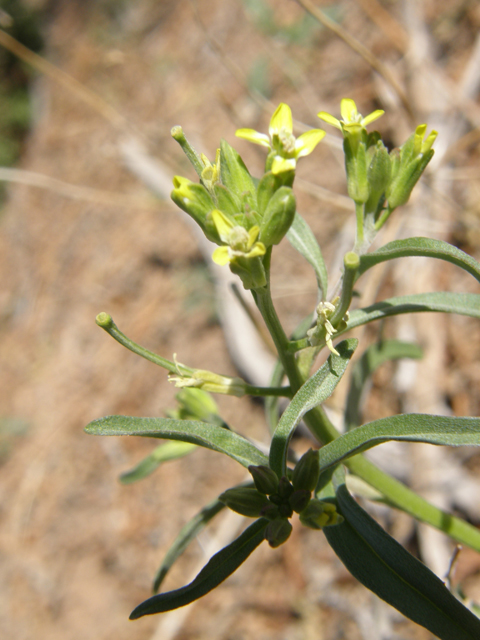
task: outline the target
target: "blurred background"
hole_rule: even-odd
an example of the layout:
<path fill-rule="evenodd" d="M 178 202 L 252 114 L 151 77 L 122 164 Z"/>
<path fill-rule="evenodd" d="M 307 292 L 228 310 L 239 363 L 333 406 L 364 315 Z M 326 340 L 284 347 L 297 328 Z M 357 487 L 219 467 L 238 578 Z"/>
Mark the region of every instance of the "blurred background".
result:
<path fill-rule="evenodd" d="M 234 137 L 238 126 L 267 131 L 271 113 L 281 101 L 292 106 L 296 132 L 320 126 L 315 114 L 322 110 L 338 115 L 341 97 L 353 97 L 364 116 L 378 107 L 387 110 L 377 127 L 390 146 L 399 146 L 420 122 L 440 131 L 431 168 L 408 206 L 396 211 L 380 242 L 417 234 L 443 239 L 480 258 L 480 36 L 480 6 L 476 0 L 304 0 L 1 0 L 0 9 L 0 636 L 5 639 L 228 640 L 358 640 L 428 639 L 433 636 L 409 622 L 356 583 L 337 560 L 322 536 L 296 526 L 289 544 L 274 551 L 262 546 L 232 578 L 200 601 L 174 613 L 128 622 L 130 610 L 150 595 L 154 572 L 179 529 L 208 501 L 245 476 L 238 465 L 207 450 L 165 465 L 139 484 L 122 486 L 117 479 L 156 446 L 147 439 L 95 438 L 82 432 L 87 422 L 107 414 L 158 416 L 175 407 L 175 392 L 164 371 L 123 349 L 94 324 L 95 315 L 106 310 L 129 337 L 170 359 L 174 352 L 186 364 L 236 376 L 219 320 L 212 277 L 191 227 L 167 198 L 174 174 L 195 176 L 169 131 L 180 123 L 196 148 L 213 160 L 222 136 L 239 150 L 254 176 L 262 173 L 264 151 Z M 383 335 L 416 341 L 426 353 L 421 363 L 386 364 L 376 373 L 364 411 L 365 421 L 404 411 L 480 415 L 480 328 L 471 318 L 421 315 L 391 320 L 362 332 L 365 345 Z M 346 196 L 343 157 L 336 132 L 330 134 L 299 167 L 296 184 L 300 210 L 317 235 L 335 284 L 342 254 L 352 247 L 353 208 Z M 383 464 L 434 502 L 480 525 L 479 484 L 480 458 L 473 450 L 446 451 L 424 445 L 379 449 Z M 389 296 L 439 290 L 479 292 L 477 282 L 449 264 L 411 258 L 399 271 L 394 264 L 377 268 L 359 289 L 362 307 Z M 290 331 L 316 304 L 315 280 L 308 265 L 284 242 L 274 262 L 273 298 L 286 328 Z M 373 512 L 398 540 L 444 577 L 454 547 L 446 538 L 397 514 L 379 509 Z M 188 549 L 165 580 L 165 589 L 175 589 L 191 579 L 216 547 L 236 534 L 241 523 L 226 513 Z M 262 405 L 243 399 L 218 398 L 224 419 L 244 435 L 266 442 Z M 480 556 L 466 548 L 460 554 L 455 579 L 469 598 L 480 604 Z M 329 403 L 333 413 L 342 406 L 342 389 Z"/>

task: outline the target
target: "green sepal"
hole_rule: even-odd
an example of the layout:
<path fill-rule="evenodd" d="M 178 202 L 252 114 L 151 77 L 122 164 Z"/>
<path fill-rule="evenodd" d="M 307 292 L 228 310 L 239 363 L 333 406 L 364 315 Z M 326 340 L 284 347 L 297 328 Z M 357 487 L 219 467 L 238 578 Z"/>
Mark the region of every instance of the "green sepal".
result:
<path fill-rule="evenodd" d="M 368 151 L 368 155 L 372 155 L 368 168 L 369 197 L 365 205 L 365 210 L 366 214 L 371 213 L 376 213 L 383 204 L 385 192 L 391 177 L 391 160 L 388 151 L 380 139 L 374 147 L 370 147 Z"/>
<path fill-rule="evenodd" d="M 265 538 L 271 548 L 276 548 L 285 543 L 288 539 L 292 531 L 292 526 L 288 519 L 283 518 L 279 518 L 269 522 L 265 530 Z"/>
<path fill-rule="evenodd" d="M 241 199 L 245 198 L 246 194 L 250 194 L 249 199 L 252 210 L 257 208 L 255 184 L 248 170 L 238 152 L 223 139 L 220 145 L 220 167 L 222 184 L 233 194 Z"/>
<path fill-rule="evenodd" d="M 277 244 L 283 239 L 293 222 L 296 210 L 296 200 L 291 187 L 280 187 L 271 198 L 264 212 L 260 226 L 260 240 L 264 243 L 266 247 Z"/>
<path fill-rule="evenodd" d="M 270 171 L 265 173 L 259 182 L 257 189 L 257 196 L 258 210 L 261 215 L 263 215 L 268 204 L 275 192 L 280 187 L 280 182 L 276 176 Z"/>
<path fill-rule="evenodd" d="M 353 199 L 358 204 L 363 204 L 368 200 L 369 194 L 369 188 L 367 170 L 367 153 L 365 141 L 361 141 L 354 145 L 352 143 L 349 136 L 345 136 L 344 141 L 345 162 L 347 177 L 347 188 L 349 197 Z"/>
<path fill-rule="evenodd" d="M 230 268 L 232 272 L 239 276 L 245 289 L 254 289 L 264 287 L 267 283 L 265 269 L 262 261 L 260 257 L 248 258 L 240 258 L 242 257 L 233 259 L 230 263 Z"/>
<path fill-rule="evenodd" d="M 268 500 L 265 494 L 261 493 L 256 489 L 252 487 L 234 487 L 224 492 L 217 498 L 233 511 L 247 517 L 260 517 L 262 514 L 262 509 L 268 505 Z"/>
<path fill-rule="evenodd" d="M 292 477 L 292 483 L 295 490 L 306 490 L 311 493 L 315 488 L 318 481 L 320 470 L 318 454 L 319 453 L 310 448 L 299 460 L 294 469 Z"/>
<path fill-rule="evenodd" d="M 225 186 L 217 183 L 214 187 L 214 193 L 215 195 L 217 208 L 224 212 L 228 216 L 234 217 L 237 213 L 241 211 L 241 200 L 235 195 Z"/>

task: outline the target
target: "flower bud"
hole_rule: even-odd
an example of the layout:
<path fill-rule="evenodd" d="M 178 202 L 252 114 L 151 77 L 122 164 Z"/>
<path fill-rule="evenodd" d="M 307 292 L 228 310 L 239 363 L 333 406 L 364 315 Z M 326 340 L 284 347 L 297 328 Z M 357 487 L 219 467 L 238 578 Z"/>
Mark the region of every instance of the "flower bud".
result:
<path fill-rule="evenodd" d="M 220 238 L 215 227 L 208 223 L 207 219 L 211 212 L 215 207 L 214 203 L 210 195 L 204 186 L 200 184 L 194 183 L 187 179 L 176 175 L 173 180 L 174 188 L 171 194 L 171 199 L 184 211 L 193 218 L 202 229 L 208 239 L 220 245 Z"/>
<path fill-rule="evenodd" d="M 292 479 L 293 486 L 295 490 L 306 490 L 310 493 L 315 489 L 319 476 L 320 470 L 318 452 L 310 448 L 300 459 L 294 469 Z"/>
<path fill-rule="evenodd" d="M 256 487 L 259 492 L 269 495 L 274 494 L 277 492 L 279 482 L 276 473 L 269 467 L 265 465 L 257 465 L 259 466 L 250 465 L 248 469 L 252 476 Z"/>
<path fill-rule="evenodd" d="M 214 187 L 214 196 L 216 199 L 216 208 L 219 209 L 228 215 L 234 217 L 241 209 L 241 204 L 240 199 L 224 186 L 225 185 L 217 184 Z"/>
<path fill-rule="evenodd" d="M 337 512 L 335 506 L 331 503 L 326 502 L 316 499 L 312 499 L 304 510 L 300 514 L 299 518 L 303 525 L 316 530 L 320 530 L 326 526 L 330 526 L 335 524 L 339 524 L 343 521 L 343 517 Z"/>
<path fill-rule="evenodd" d="M 239 198 L 245 197 L 249 194 L 250 209 L 257 209 L 256 194 L 256 188 L 252 178 L 239 153 L 224 140 L 222 139 L 220 149 L 220 171 L 222 184 L 233 194 Z"/>
<path fill-rule="evenodd" d="M 288 499 L 294 490 L 292 485 L 286 476 L 282 476 L 279 481 L 278 490 L 278 495 L 282 498 Z"/>
<path fill-rule="evenodd" d="M 250 487 L 235 487 L 224 492 L 219 496 L 219 500 L 221 501 L 232 510 L 247 517 L 260 517 L 262 514 L 262 509 L 269 504 L 265 495 Z"/>
<path fill-rule="evenodd" d="M 189 387 L 185 387 L 175 396 L 180 406 L 180 419 L 185 419 L 192 418 L 208 422 L 211 421 L 213 416 L 218 416 L 218 408 L 215 402 L 209 393 L 199 388 Z"/>
<path fill-rule="evenodd" d="M 267 247 L 279 243 L 285 235 L 293 222 L 296 210 L 296 200 L 291 188 L 285 186 L 278 189 L 270 199 L 263 215 L 260 225 L 260 236 L 261 240 Z"/>
<path fill-rule="evenodd" d="M 422 124 L 417 127 L 415 132 L 395 154 L 392 166 L 392 178 L 386 195 L 390 211 L 407 202 L 414 187 L 430 161 L 434 154 L 432 146 L 437 136 L 437 131 L 432 131 L 424 141 L 424 136 L 426 132 L 426 125 Z"/>
<path fill-rule="evenodd" d="M 301 489 L 299 490 L 295 490 L 291 495 L 288 500 L 289 504 L 293 510 L 297 513 L 301 512 L 305 509 L 309 502 L 311 498 L 311 492 L 305 489 Z"/>
<path fill-rule="evenodd" d="M 282 518 L 270 521 L 265 530 L 265 537 L 270 547 L 275 548 L 286 542 L 290 535 L 292 530 L 292 525 L 288 520 Z"/>

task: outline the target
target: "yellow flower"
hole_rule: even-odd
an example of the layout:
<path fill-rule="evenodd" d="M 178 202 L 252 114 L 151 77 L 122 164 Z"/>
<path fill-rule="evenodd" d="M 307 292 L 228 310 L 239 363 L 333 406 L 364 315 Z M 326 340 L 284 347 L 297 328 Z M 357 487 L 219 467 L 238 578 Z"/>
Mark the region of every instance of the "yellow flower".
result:
<path fill-rule="evenodd" d="M 329 124 L 339 129 L 344 133 L 357 134 L 369 124 L 385 114 L 383 110 L 376 110 L 364 118 L 358 111 L 355 102 L 351 99 L 345 98 L 341 100 L 340 112 L 343 120 L 339 120 L 333 116 L 327 113 L 322 111 L 317 114 L 319 118 L 320 118 Z"/>
<path fill-rule="evenodd" d="M 274 154 L 272 169 L 272 174 L 278 174 L 287 171 L 295 170 L 297 159 L 310 154 L 326 134 L 322 129 L 313 129 L 304 133 L 297 138 L 293 134 L 293 125 L 291 109 L 287 104 L 281 103 L 275 111 L 270 121 L 269 135 L 260 133 L 252 129 L 240 129 L 236 130 L 236 136 L 269 148 Z"/>
<path fill-rule="evenodd" d="M 266 253 L 266 248 L 264 244 L 256 241 L 258 237 L 260 229 L 257 225 L 248 230 L 240 226 L 235 226 L 220 210 L 213 210 L 211 215 L 221 240 L 225 243 L 225 246 L 221 246 L 216 249 L 212 256 L 213 261 L 222 266 L 238 258 L 253 258 L 261 256 Z"/>

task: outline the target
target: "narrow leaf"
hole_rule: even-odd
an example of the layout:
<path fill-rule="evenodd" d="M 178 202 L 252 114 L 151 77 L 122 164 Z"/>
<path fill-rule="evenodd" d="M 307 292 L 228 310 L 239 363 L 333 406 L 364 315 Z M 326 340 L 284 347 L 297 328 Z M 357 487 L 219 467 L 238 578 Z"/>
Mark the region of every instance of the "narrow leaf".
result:
<path fill-rule="evenodd" d="M 452 245 L 446 242 L 429 238 L 421 237 L 415 237 L 391 242 L 373 252 L 361 256 L 360 267 L 357 273 L 357 278 L 370 268 L 382 262 L 402 257 L 411 256 L 419 256 L 436 258 L 450 262 L 463 269 L 480 281 L 480 264 L 474 258 Z"/>
<path fill-rule="evenodd" d="M 346 328 L 337 332 L 336 337 L 354 328 L 376 320 L 405 313 L 428 312 L 438 312 L 453 313 L 480 318 L 480 294 L 473 294 L 442 292 L 435 292 L 395 297 L 381 301 L 363 309 L 358 309 L 351 312 Z"/>
<path fill-rule="evenodd" d="M 122 484 L 130 484 L 143 479 L 154 472 L 162 463 L 180 458 L 191 453 L 196 449 L 196 445 L 183 442 L 176 442 L 172 441 L 161 445 L 155 448 L 153 452 L 146 457 L 132 469 L 121 474 L 119 479 Z"/>
<path fill-rule="evenodd" d="M 421 414 L 402 414 L 376 420 L 348 432 L 322 447 L 318 452 L 320 460 L 320 467 L 322 471 L 329 467 L 337 464 L 343 460 L 373 447 L 391 440 L 402 441 L 421 442 L 439 445 L 457 446 L 480 445 L 480 418 L 468 417 L 451 417 Z"/>
<path fill-rule="evenodd" d="M 333 392 L 343 375 L 358 343 L 357 339 L 349 339 L 340 343 L 336 348 L 340 355 L 331 354 L 323 366 L 299 389 L 283 414 L 279 422 L 272 438 L 270 453 L 270 467 L 276 472 L 279 477 L 286 475 L 286 463 L 289 444 L 294 431 L 301 419 L 307 412 L 325 401 Z"/>
<path fill-rule="evenodd" d="M 151 418 L 120 416 L 109 416 L 93 421 L 84 428 L 87 433 L 95 435 L 135 435 L 187 442 L 228 455 L 245 467 L 267 463 L 267 457 L 251 443 L 242 436 L 226 429 L 199 421 L 162 418 Z"/>
<path fill-rule="evenodd" d="M 350 386 L 347 398 L 345 417 L 345 430 L 347 431 L 361 424 L 361 408 L 362 400 L 367 383 L 375 370 L 385 362 L 402 358 L 422 358 L 422 350 L 418 345 L 396 340 L 383 340 L 371 345 L 365 351 L 357 362 L 353 365 L 351 376 Z"/>
<path fill-rule="evenodd" d="M 315 272 L 316 277 L 322 300 L 326 299 L 328 287 L 328 276 L 326 267 L 321 250 L 315 237 L 311 229 L 304 219 L 297 212 L 295 216 L 294 221 L 287 233 L 287 237 L 292 246 L 311 264 Z"/>
<path fill-rule="evenodd" d="M 222 510 L 227 507 L 224 503 L 216 499 L 208 504 L 181 529 L 175 540 L 167 552 L 157 572 L 154 581 L 153 588 L 154 594 L 158 591 L 162 582 L 173 564 L 206 525 Z"/>
<path fill-rule="evenodd" d="M 192 582 L 180 589 L 153 596 L 137 606 L 131 614 L 129 619 L 134 620 L 144 616 L 169 611 L 187 605 L 203 596 L 216 587 L 239 568 L 239 567 L 260 544 L 264 539 L 264 532 L 269 520 L 262 518 L 257 520 L 246 529 L 237 539 L 213 556 Z"/>
<path fill-rule="evenodd" d="M 348 492 L 343 479 L 339 481 L 339 470 L 334 475 L 337 505 L 345 520 L 341 524 L 324 529 L 327 540 L 352 575 L 378 596 L 393 606 L 410 619 L 429 630 L 441 640 L 477 640 L 480 636 L 480 620 L 458 601 L 445 586 L 425 565 L 415 558 L 381 528 L 357 503 Z"/>

